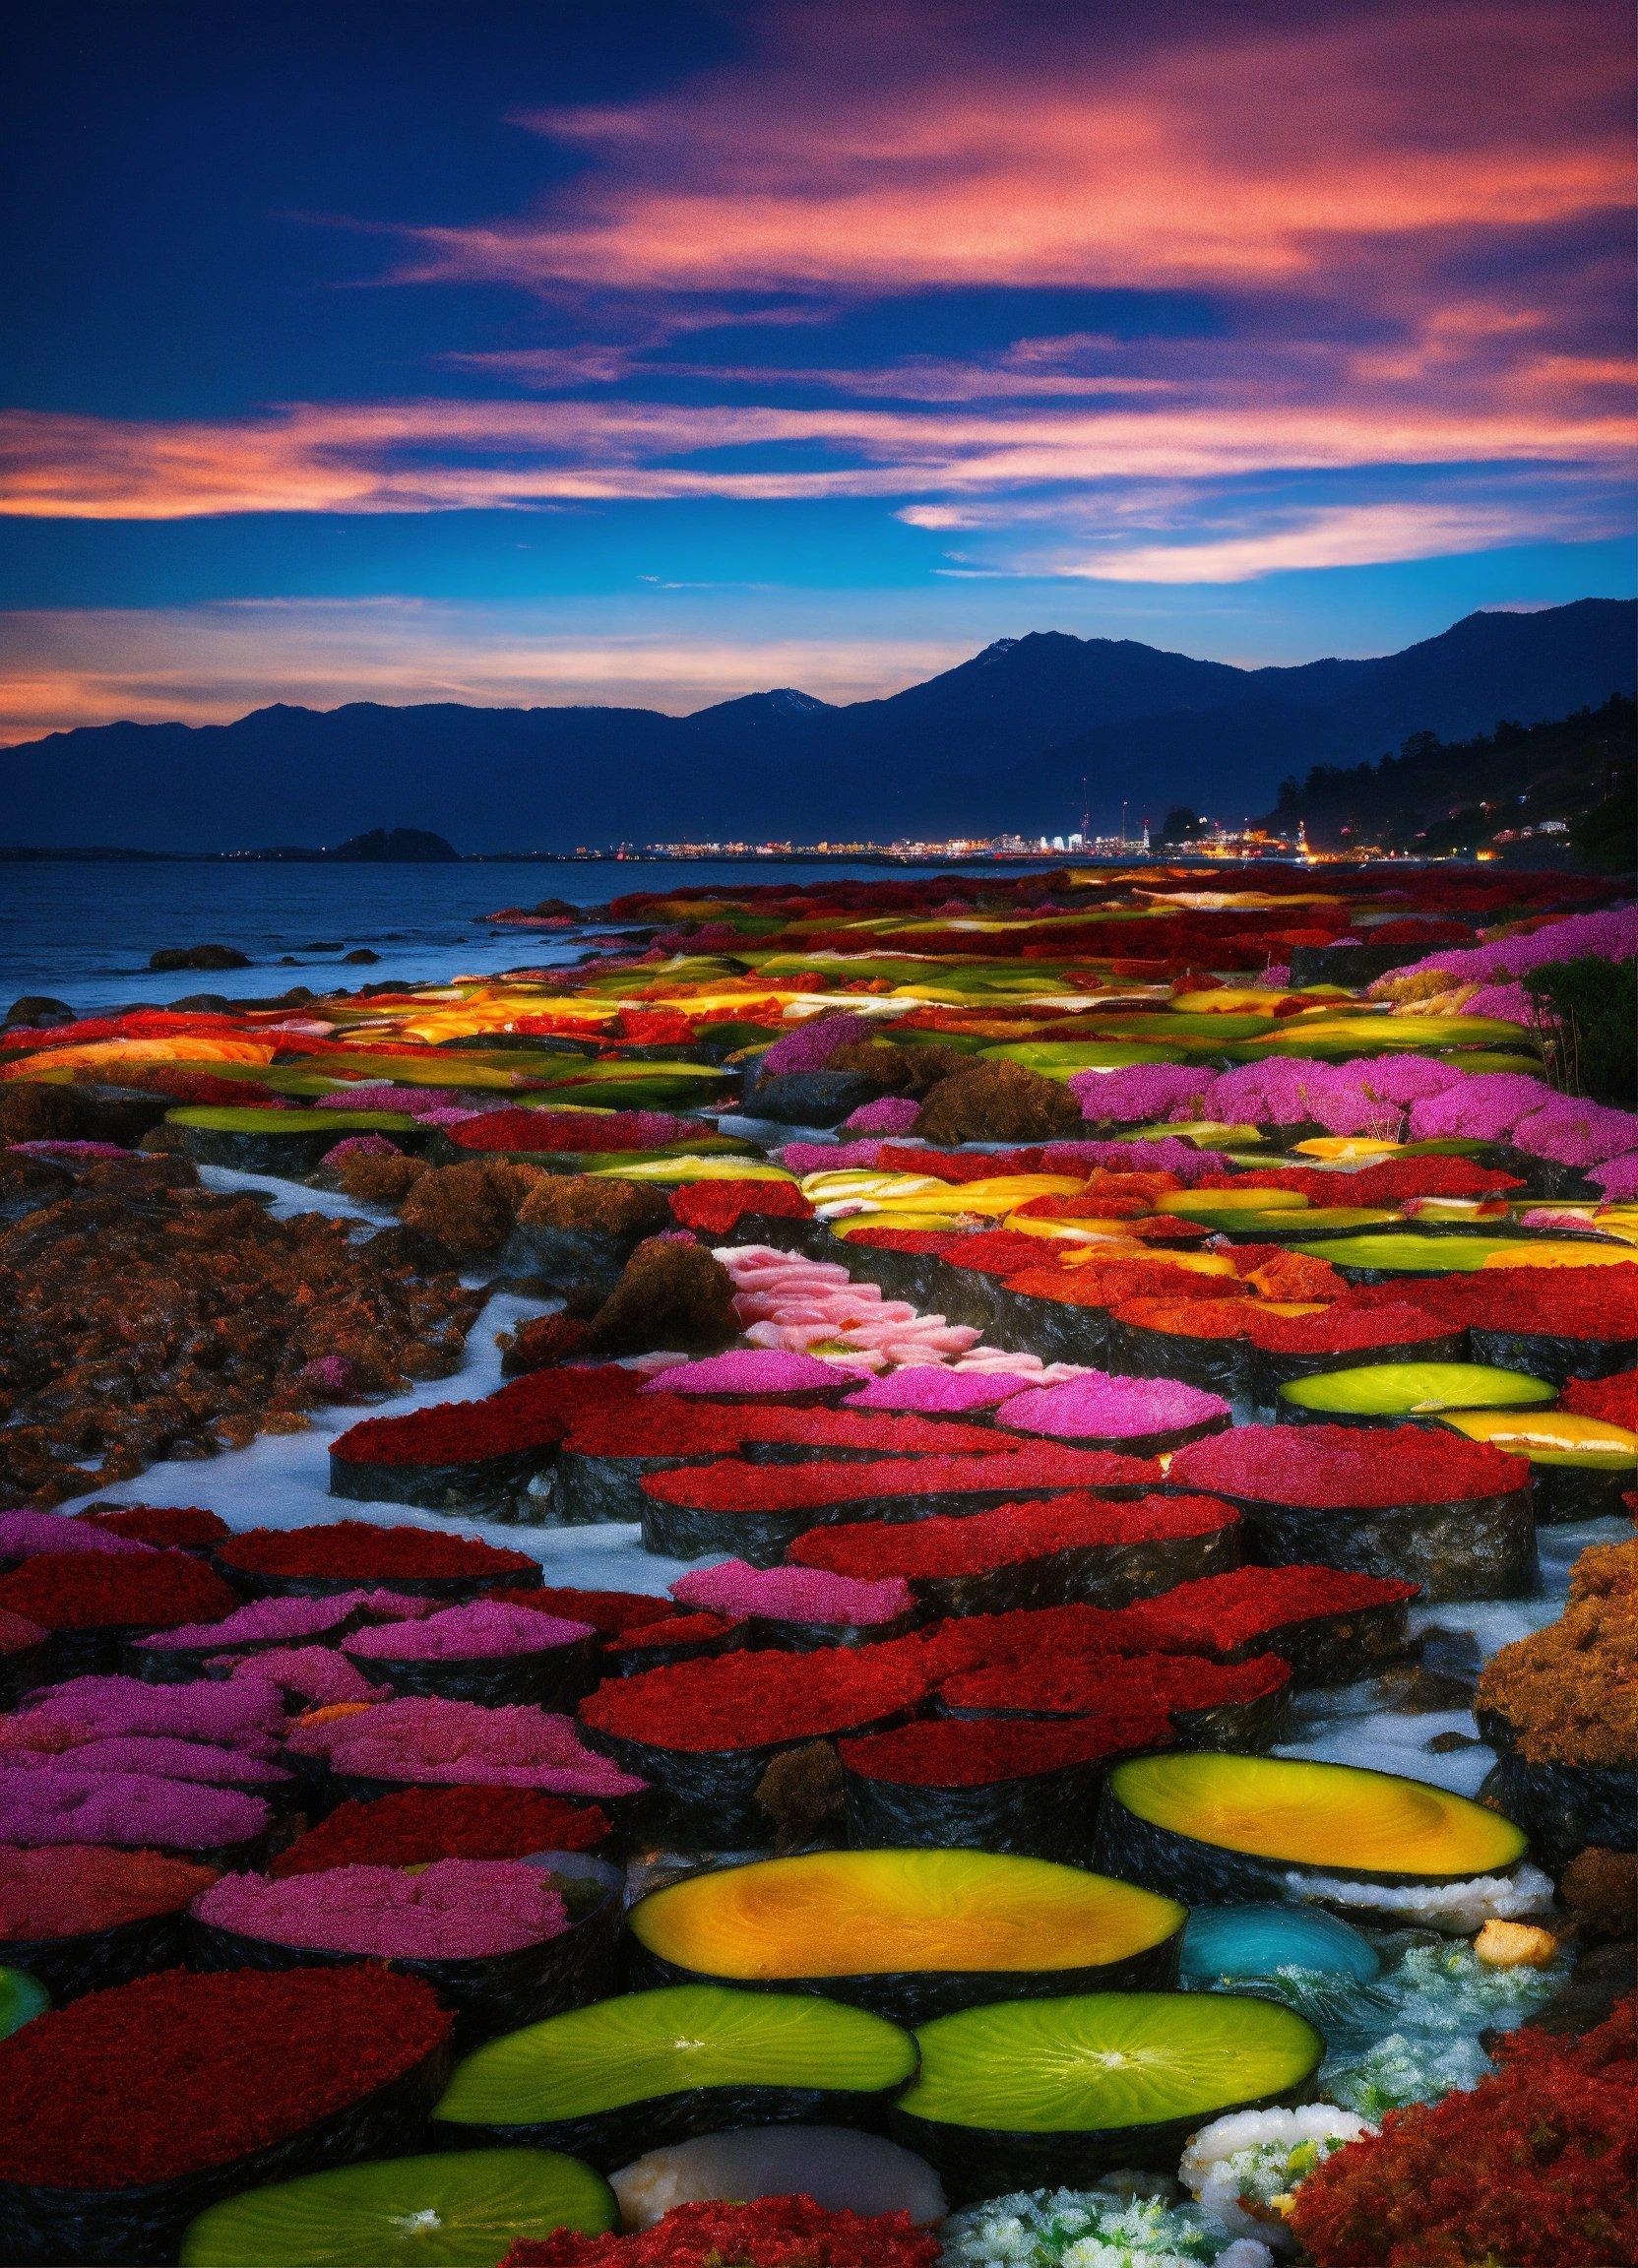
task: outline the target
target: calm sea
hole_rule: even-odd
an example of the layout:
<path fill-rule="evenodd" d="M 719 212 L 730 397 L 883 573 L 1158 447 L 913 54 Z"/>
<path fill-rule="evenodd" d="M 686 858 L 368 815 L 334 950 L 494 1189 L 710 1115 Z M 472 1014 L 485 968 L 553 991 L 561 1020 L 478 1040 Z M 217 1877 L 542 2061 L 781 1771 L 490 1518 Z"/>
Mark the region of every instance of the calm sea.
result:
<path fill-rule="evenodd" d="M 384 979 L 430 980 L 561 961 L 576 951 L 551 936 L 488 926 L 482 915 L 509 905 L 532 905 L 549 896 L 592 908 L 628 891 L 882 875 L 881 865 L 792 860 L 746 862 L 604 861 L 348 866 L 260 863 L 0 863 L 0 1014 L 19 994 L 46 992 L 84 1013 L 129 1004 L 158 1005 L 204 990 L 243 997 L 280 993 L 296 982 L 318 989 Z M 146 965 L 157 947 L 228 944 L 250 955 L 251 969 L 156 975 Z M 381 955 L 380 967 L 340 966 L 341 954 L 363 945 Z M 985 860 L 984 870 L 1010 874 L 1024 869 Z"/>

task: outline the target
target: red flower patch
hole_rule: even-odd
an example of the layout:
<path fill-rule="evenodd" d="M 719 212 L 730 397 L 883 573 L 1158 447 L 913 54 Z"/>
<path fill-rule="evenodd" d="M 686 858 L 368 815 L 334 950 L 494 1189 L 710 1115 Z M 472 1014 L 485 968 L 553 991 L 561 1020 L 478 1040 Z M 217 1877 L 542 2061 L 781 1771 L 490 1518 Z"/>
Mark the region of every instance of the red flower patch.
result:
<path fill-rule="evenodd" d="M 1063 1722 L 932 1720 L 841 1742 L 839 1750 L 844 1766 L 860 1777 L 915 1786 L 970 1787 L 1046 1773 L 1137 1751 L 1167 1747 L 1173 1741 L 1170 1721 L 1164 1708 L 1148 1708 L 1136 1700 L 1098 1716 L 1067 1716 Z"/>
<path fill-rule="evenodd" d="M 934 2268 L 939 2256 L 939 2239 L 914 2228 L 907 2215 L 866 2216 L 822 2208 L 806 2197 L 782 2197 L 743 2203 L 681 2204 L 649 2230 L 634 2235 L 587 2236 L 562 2231 L 543 2239 L 517 2239 L 500 2268 Z"/>
<path fill-rule="evenodd" d="M 1184 1583 L 1156 1598 L 1138 1601 L 1120 1610 L 1127 1628 L 1163 1652 L 1231 1653 L 1294 1622 L 1355 1613 L 1373 1607 L 1407 1603 L 1420 1594 L 1418 1584 L 1319 1566 L 1290 1565 L 1274 1567 L 1243 1567 Z"/>
<path fill-rule="evenodd" d="M 1161 1717 L 1260 1700 L 1290 1683 L 1290 1666 L 1271 1653 L 1232 1666 L 1186 1654 L 1160 1653 L 1045 1662 L 1026 1660 L 977 1669 L 950 1678 L 940 1688 L 940 1699 L 952 1709 L 1080 1717 L 1128 1717 L 1135 1713 Z"/>
<path fill-rule="evenodd" d="M 681 1396 L 655 1396 L 593 1414 L 577 1422 L 563 1444 L 570 1452 L 602 1457 L 671 1456 L 679 1458 L 726 1456 L 750 1446 L 798 1446 L 874 1455 L 998 1454 L 1007 1444 L 991 1429 L 951 1420 L 819 1408 L 691 1403 Z"/>
<path fill-rule="evenodd" d="M 1157 1462 L 1105 1452 L 1043 1445 L 997 1452 L 981 1459 L 931 1455 L 911 1462 L 892 1458 L 875 1462 L 752 1466 L 728 1461 L 649 1475 L 641 1485 L 656 1500 L 703 1511 L 743 1512 L 820 1511 L 829 1505 L 882 1498 L 903 1498 L 909 1510 L 917 1499 L 942 1494 L 1016 1493 L 1021 1496 L 1044 1490 L 1076 1491 L 1151 1487 L 1161 1479 Z"/>
<path fill-rule="evenodd" d="M 0 1849 L 0 1946 L 6 1940 L 55 1939 L 97 1933 L 131 1922 L 181 1911 L 217 1878 L 216 1869 L 153 1851 L 130 1852 L 92 1845 L 69 1844 L 36 1849 Z"/>
<path fill-rule="evenodd" d="M 393 1466 L 453 1464 L 556 1447 L 578 1418 L 634 1399 L 643 1381 L 616 1363 L 535 1371 L 481 1401 L 439 1404 L 399 1417 L 366 1419 L 348 1429 L 334 1442 L 332 1454 L 346 1462 Z"/>
<path fill-rule="evenodd" d="M 1316 2268 L 1468 2268 L 1479 2262 L 1507 2262 L 1509 2268 L 1602 2268 L 1638 2258 L 1638 2087 L 1634 2001 L 1629 1997 L 1602 2026 L 1578 2039 L 1562 2039 L 1529 2028 L 1495 2043 L 1498 2069 L 1472 2090 L 1386 2114 L 1379 2137 L 1365 2136 L 1336 2152 L 1299 2186 L 1290 2223 Z"/>
<path fill-rule="evenodd" d="M 122 2189 L 224 2165 L 300 2132 L 408 2073 L 447 2041 L 453 2020 L 423 1982 L 373 1965 L 208 1975 L 168 1971 L 83 1998 L 43 2015 L 0 2044 L 0 2097 L 8 2106 L 0 2139 L 0 2180 L 72 2189 Z"/>
<path fill-rule="evenodd" d="M 1524 1333 L 1596 1341 L 1632 1339 L 1638 1310 L 1638 1263 L 1596 1267 L 1495 1269 L 1418 1282 L 1416 1302 L 1440 1315 L 1447 1328 L 1467 1327 L 1486 1331 Z"/>
<path fill-rule="evenodd" d="M 1638 1430 L 1638 1370 L 1630 1370 L 1598 1380 L 1571 1380 L 1560 1398 L 1559 1408 L 1571 1413 Z"/>
<path fill-rule="evenodd" d="M 213 1511 L 198 1507 L 166 1507 L 140 1504 L 125 1506 L 94 1507 L 77 1516 L 114 1534 L 161 1547 L 204 1551 L 230 1533 L 226 1522 Z"/>
<path fill-rule="evenodd" d="M 1447 1503 L 1505 1494 L 1529 1483 L 1523 1460 L 1457 1434 L 1412 1426 L 1384 1430 L 1318 1425 L 1245 1427 L 1187 1445 L 1171 1461 L 1167 1479 L 1181 1485 L 1216 1491 L 1234 1499 L 1346 1511 L 1386 1509 L 1402 1505 Z"/>
<path fill-rule="evenodd" d="M 805 1220 L 813 1218 L 813 1208 L 794 1183 L 757 1179 L 714 1179 L 685 1185 L 670 1193 L 670 1210 L 678 1225 L 704 1234 L 728 1235 L 747 1216 Z"/>
<path fill-rule="evenodd" d="M 864 1579 L 899 1577 L 909 1580 L 976 1575 L 1068 1550 L 1208 1535 L 1239 1523 L 1233 1507 L 1208 1496 L 1149 1496 L 1121 1501 L 1079 1492 L 1039 1500 L 1006 1504 L 987 1512 L 904 1523 L 869 1522 L 817 1528 L 796 1539 L 786 1557 L 798 1564 Z"/>
<path fill-rule="evenodd" d="M 446 1130 L 458 1148 L 472 1151 L 578 1153 L 630 1151 L 659 1147 L 705 1131 L 692 1120 L 669 1118 L 656 1112 L 598 1111 L 551 1107 L 540 1109 L 512 1108 L 486 1112 L 453 1125 Z"/>
<path fill-rule="evenodd" d="M 481 1576 L 499 1581 L 533 1571 L 537 1563 L 525 1552 L 499 1548 L 474 1538 L 404 1526 L 380 1526 L 367 1522 L 348 1520 L 283 1531 L 251 1530 L 233 1538 L 218 1553 L 223 1565 L 252 1574 L 308 1579 L 409 1580 Z M 228 1593 L 228 1604 L 217 1613 L 229 1612 L 234 1602 Z M 213 1619 L 203 1614 L 182 1619 Z"/>
<path fill-rule="evenodd" d="M 195 1621 L 215 1621 L 233 1611 L 239 1601 L 220 1577 L 195 1557 L 181 1551 L 130 1552 L 40 1553 L 0 1578 L 0 1607 L 47 1630 L 134 1627 L 160 1629 Z"/>
<path fill-rule="evenodd" d="M 596 1851 L 609 1837 L 610 1823 L 600 1808 L 527 1788 L 480 1786 L 417 1786 L 368 1801 L 346 1801 L 277 1858 L 268 1870 L 275 1878 L 355 1864 L 410 1866 L 454 1857 L 480 1859 L 512 1859 L 546 1851 Z"/>
<path fill-rule="evenodd" d="M 801 1655 L 763 1649 L 674 1665 L 604 1682 L 579 1707 L 581 1722 L 591 1731 L 645 1744 L 699 1753 L 817 1737 L 866 1725 L 918 1704 L 928 1695 L 939 1671 L 936 1660 L 913 1639 L 853 1648 L 829 1648 Z"/>

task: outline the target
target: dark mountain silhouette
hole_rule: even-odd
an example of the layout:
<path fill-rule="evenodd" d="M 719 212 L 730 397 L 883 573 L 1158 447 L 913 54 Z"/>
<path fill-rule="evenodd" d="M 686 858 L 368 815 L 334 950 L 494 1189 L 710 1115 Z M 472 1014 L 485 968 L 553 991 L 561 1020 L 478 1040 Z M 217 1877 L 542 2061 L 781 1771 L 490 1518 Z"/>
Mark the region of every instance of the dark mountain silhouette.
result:
<path fill-rule="evenodd" d="M 642 709 L 348 705 L 328 713 L 276 704 L 223 726 L 115 724 L 68 731 L 0 753 L 0 839 L 15 846 L 110 844 L 192 851 L 342 838 L 381 825 L 381 815 L 444 836 L 466 850 L 559 850 L 661 839 L 873 839 L 953 833 L 1060 832 L 1077 823 L 1085 790 L 1095 827 L 1111 825 L 1128 799 L 1133 823 L 1181 801 L 1226 819 L 1268 809 L 1284 775 L 1378 758 L 1420 729 L 1455 740 L 1490 730 L 1500 719 L 1534 724 L 1635 690 L 1633 603 L 1593 598 L 1536 613 L 1478 613 L 1399 655 L 1247 670 L 1131 643 L 1048 633 L 999 641 L 959 666 L 888 698 L 833 707 L 789 688 L 744 696 L 679 720 Z"/>

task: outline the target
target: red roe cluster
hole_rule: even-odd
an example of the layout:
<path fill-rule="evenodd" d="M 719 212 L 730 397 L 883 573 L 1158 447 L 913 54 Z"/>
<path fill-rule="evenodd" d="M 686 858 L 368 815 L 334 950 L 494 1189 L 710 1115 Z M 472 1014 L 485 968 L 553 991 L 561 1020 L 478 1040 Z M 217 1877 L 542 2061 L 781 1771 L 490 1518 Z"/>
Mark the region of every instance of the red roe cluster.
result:
<path fill-rule="evenodd" d="M 1135 1602 L 1120 1611 L 1127 1627 L 1162 1652 L 1232 1653 L 1294 1623 L 1407 1604 L 1420 1594 L 1418 1584 L 1315 1565 L 1286 1565 L 1274 1567 L 1242 1567 L 1184 1583 L 1158 1597 Z"/>
<path fill-rule="evenodd" d="M 555 1447 L 578 1419 L 633 1400 L 641 1381 L 614 1363 L 595 1367 L 552 1369 L 532 1374 L 479 1401 L 438 1404 L 398 1417 L 366 1419 L 347 1429 L 333 1445 L 333 1455 L 345 1462 L 393 1466 L 452 1464 Z"/>
<path fill-rule="evenodd" d="M 988 1512 L 905 1523 L 868 1522 L 817 1528 L 794 1540 L 787 1554 L 794 1562 L 840 1574 L 875 1579 L 898 1575 L 908 1580 L 967 1577 L 1067 1551 L 1207 1536 L 1239 1525 L 1234 1508 L 1212 1497 L 1148 1495 L 1126 1502 L 1074 1492 L 1050 1498 L 1002 1505 Z"/>
<path fill-rule="evenodd" d="M 1183 1654 L 1142 1655 L 1049 1662 L 1024 1661 L 977 1669 L 950 1679 L 939 1689 L 943 1705 L 958 1710 L 1099 1717 L 1142 1712 L 1162 1717 L 1253 1702 L 1279 1693 L 1290 1681 L 1290 1666 L 1270 1653 L 1243 1663 L 1226 1664 Z"/>
<path fill-rule="evenodd" d="M 804 1220 L 813 1218 L 813 1207 L 792 1181 L 713 1179 L 683 1185 L 670 1195 L 670 1210 L 678 1226 L 706 1235 L 727 1235 L 747 1217 Z"/>
<path fill-rule="evenodd" d="M 796 1447 L 878 1456 L 997 1454 L 1006 1444 L 989 1428 L 950 1421 L 847 1410 L 703 1404 L 674 1395 L 640 1400 L 587 1416 L 576 1423 L 562 1444 L 570 1453 L 605 1457 L 710 1457 L 757 1447 Z"/>
<path fill-rule="evenodd" d="M 0 1578 L 0 1608 L 49 1630 L 139 1627 L 165 1628 L 188 1622 L 220 1620 L 239 1604 L 226 1583 L 197 1558 L 181 1551 L 114 1552 L 40 1553 Z"/>
<path fill-rule="evenodd" d="M 980 1460 L 933 1455 L 908 1463 L 893 1459 L 845 1465 L 812 1464 L 754 1468 L 728 1462 L 652 1475 L 643 1485 L 657 1500 L 697 1510 L 762 1512 L 819 1510 L 829 1504 L 898 1496 L 909 1502 L 937 1494 L 1005 1491 L 1025 1494 L 1041 1488 L 1086 1489 L 1150 1486 L 1161 1478 L 1155 1462 L 1102 1451 L 1035 1446 L 999 1451 Z"/>
<path fill-rule="evenodd" d="M 1528 1471 L 1521 1459 L 1461 1436 L 1407 1425 L 1388 1431 L 1317 1424 L 1309 1426 L 1252 1426 L 1218 1435 L 1186 1446 L 1173 1457 L 1167 1477 L 1180 1485 L 1218 1491 L 1230 1498 L 1345 1511 L 1386 1509 L 1405 1504 L 1457 1502 L 1504 1494 L 1528 1484 Z"/>
<path fill-rule="evenodd" d="M 696 1123 L 647 1111 L 596 1111 L 567 1108 L 512 1108 L 477 1114 L 447 1129 L 456 1145 L 466 1150 L 571 1153 L 619 1152 L 652 1148 L 699 1135 Z"/>
<path fill-rule="evenodd" d="M 543 2239 L 517 2239 L 500 2268 L 937 2268 L 939 2239 L 915 2229 L 904 2213 L 870 2217 L 822 2207 L 805 2197 L 791 2196 L 745 2202 L 677 2205 L 650 2230 L 631 2235 L 588 2236 L 561 2231 Z"/>
<path fill-rule="evenodd" d="M 670 1666 L 604 1682 L 580 1707 L 580 1720 L 590 1732 L 643 1744 L 699 1753 L 818 1737 L 863 1726 L 921 1704 L 932 1688 L 937 1664 L 912 1640 L 857 1648 L 832 1648 L 806 1654 L 757 1650 Z"/>
<path fill-rule="evenodd" d="M 66 1844 L 36 1849 L 0 1848 L 0 1942 L 68 1938 L 94 1934 L 135 1922 L 180 1911 L 218 1878 L 213 1868 L 152 1851 L 122 1851 L 98 1846 Z"/>
<path fill-rule="evenodd" d="M 319 2123 L 411 2071 L 448 2042 L 453 2021 L 427 1984 L 376 1966 L 206 1974 L 172 1970 L 84 1997 L 39 2017 L 0 2044 L 0 2093 L 8 2111 L 0 2143 L 0 2181 L 68 2189 L 118 2190 L 226 2165 Z"/>
<path fill-rule="evenodd" d="M 1136 1697 L 1130 1705 L 1096 1717 L 1076 1716 L 1060 1722 L 929 1720 L 841 1742 L 839 1750 L 844 1767 L 858 1777 L 914 1786 L 962 1787 L 984 1785 L 1097 1763 L 1118 1755 L 1169 1746 L 1173 1735 L 1166 1710 L 1147 1707 Z"/>
<path fill-rule="evenodd" d="M 611 1823 L 599 1808 L 521 1787 L 413 1787 L 367 1801 L 346 1801 L 277 1858 L 268 1870 L 276 1878 L 356 1864 L 413 1866 L 451 1857 L 508 1860 L 549 1851 L 596 1851 L 608 1837 Z"/>
<path fill-rule="evenodd" d="M 121 1537 L 158 1546 L 200 1551 L 207 1550 L 230 1533 L 226 1522 L 214 1512 L 200 1507 L 171 1507 L 137 1504 L 94 1507 L 77 1516 L 88 1523 Z"/>
<path fill-rule="evenodd" d="M 1569 1382 L 1560 1399 L 1560 1407 L 1570 1413 L 1616 1424 L 1631 1430 L 1638 1430 L 1638 1370 L 1627 1370 L 1606 1378 L 1596 1380 L 1575 1379 Z"/>
<path fill-rule="evenodd" d="M 1638 1309 L 1638 1264 L 1621 1263 L 1599 1267 L 1520 1267 L 1475 1272 L 1418 1283 L 1417 1302 L 1448 1318 L 1448 1327 L 1602 1341 L 1633 1339 Z"/>
<path fill-rule="evenodd" d="M 500 1548 L 476 1539 L 406 1526 L 388 1527 L 351 1520 L 288 1530 L 251 1530 L 235 1537 L 219 1551 L 220 1563 L 236 1572 L 289 1579 L 401 1580 L 477 1578 L 496 1585 L 522 1584 L 538 1571 L 537 1563 L 524 1552 Z M 219 1613 L 229 1612 L 235 1602 L 229 1593 Z"/>

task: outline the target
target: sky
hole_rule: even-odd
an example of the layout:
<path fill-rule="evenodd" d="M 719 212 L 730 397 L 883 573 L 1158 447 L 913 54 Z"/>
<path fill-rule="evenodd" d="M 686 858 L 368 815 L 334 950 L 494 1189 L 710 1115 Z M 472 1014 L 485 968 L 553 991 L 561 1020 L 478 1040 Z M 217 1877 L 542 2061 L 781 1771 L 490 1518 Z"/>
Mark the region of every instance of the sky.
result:
<path fill-rule="evenodd" d="M 110 719 L 216 721 L 272 701 L 628 702 L 680 713 L 772 684 L 845 701 L 889 691 L 1032 628 L 1130 639 L 1243 664 L 1394 651 L 1480 607 L 1527 608 L 1632 591 L 1631 23 L 1619 0 L 12 0 L 0 113 L 0 741 Z"/>

